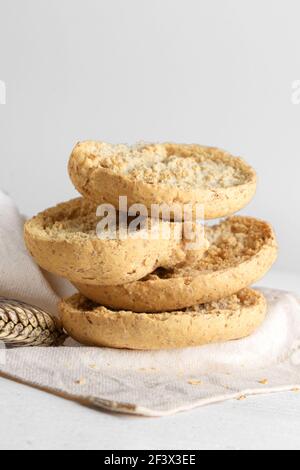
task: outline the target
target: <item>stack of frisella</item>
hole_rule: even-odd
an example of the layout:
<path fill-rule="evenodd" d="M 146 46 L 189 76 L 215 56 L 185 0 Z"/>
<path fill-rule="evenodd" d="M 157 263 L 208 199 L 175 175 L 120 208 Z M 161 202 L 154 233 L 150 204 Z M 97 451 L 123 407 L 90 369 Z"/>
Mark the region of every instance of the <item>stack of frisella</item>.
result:
<path fill-rule="evenodd" d="M 42 268 L 71 281 L 79 293 L 60 302 L 61 321 L 69 335 L 81 343 L 94 346 L 147 350 L 189 347 L 240 339 L 253 333 L 264 321 L 267 311 L 267 303 L 262 293 L 249 287 L 263 277 L 275 261 L 278 249 L 273 229 L 267 222 L 249 217 L 233 215 L 247 205 L 256 192 L 256 172 L 242 160 L 218 149 L 196 145 L 158 144 L 140 144 L 133 147 L 95 142 L 81 142 L 73 149 L 69 164 L 69 172 L 76 189 L 84 196 L 46 210 L 25 224 L 25 238 L 28 249 L 36 261 Z M 213 225 L 209 219 L 222 219 Z M 198 217 L 203 214 L 201 224 Z"/>

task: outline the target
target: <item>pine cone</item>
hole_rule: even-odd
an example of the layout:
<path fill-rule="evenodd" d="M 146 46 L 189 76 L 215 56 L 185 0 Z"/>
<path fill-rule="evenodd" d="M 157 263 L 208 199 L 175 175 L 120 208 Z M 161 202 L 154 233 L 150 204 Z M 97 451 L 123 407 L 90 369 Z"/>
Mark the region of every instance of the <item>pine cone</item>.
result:
<path fill-rule="evenodd" d="M 56 323 L 54 319 L 47 313 L 38 308 L 17 301 L 0 298 L 0 340 L 7 346 L 19 347 L 30 346 L 48 346 L 61 345 L 66 337 L 61 328 Z"/>

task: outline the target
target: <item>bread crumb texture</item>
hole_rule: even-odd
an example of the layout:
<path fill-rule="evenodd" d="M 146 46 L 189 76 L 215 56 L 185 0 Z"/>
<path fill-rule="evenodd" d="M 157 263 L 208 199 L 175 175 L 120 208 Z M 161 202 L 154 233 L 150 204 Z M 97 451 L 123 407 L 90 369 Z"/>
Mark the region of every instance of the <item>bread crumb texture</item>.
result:
<path fill-rule="evenodd" d="M 38 264 L 46 270 L 75 282 L 81 282 L 96 285 L 119 285 L 141 279 L 159 267 L 168 268 L 177 265 L 189 265 L 201 258 L 208 246 L 201 226 L 190 233 L 197 235 L 198 243 L 194 249 L 189 249 L 190 245 L 183 222 L 168 222 L 157 219 L 143 218 L 140 224 L 131 224 L 133 217 L 115 215 L 111 224 L 107 225 L 105 219 L 100 226 L 101 216 L 97 215 L 97 204 L 82 198 L 78 198 L 46 210 L 27 222 L 24 229 L 25 241 L 28 249 Z"/>
<path fill-rule="evenodd" d="M 160 269 L 144 278 L 144 281 L 159 279 L 165 279 L 179 277 L 196 277 L 201 272 L 220 271 L 224 269 L 229 269 L 255 257 L 265 245 L 275 246 L 276 243 L 272 227 L 267 223 L 254 218 L 236 216 L 228 219 L 215 226 L 205 228 L 205 234 L 210 246 L 201 259 L 192 266 L 180 267 L 168 270 Z"/>
<path fill-rule="evenodd" d="M 104 239 L 104 233 L 97 233 L 97 227 L 99 223 L 105 216 L 98 216 L 97 213 L 98 204 L 82 198 L 77 198 L 44 211 L 34 218 L 30 227 L 32 231 L 38 232 L 40 234 L 53 240 L 68 240 L 72 241 L 77 240 L 94 240 L 99 239 L 99 235 Z M 131 235 L 130 230 L 130 225 L 134 218 L 129 216 L 120 218 L 118 212 L 116 212 L 116 218 L 109 221 L 111 222 L 103 227 L 106 232 L 107 239 L 111 239 L 115 232 L 118 239 L 121 232 L 125 230 Z M 152 228 L 152 225 L 158 225 L 157 221 L 153 221 L 145 217 L 137 228 L 137 232 L 142 236 L 142 229 L 146 232 Z M 158 227 L 158 233 L 163 233 L 163 227 Z M 173 233 L 171 230 L 171 237 Z"/>
<path fill-rule="evenodd" d="M 115 217 L 110 218 L 105 215 L 98 215 L 98 204 L 83 198 L 78 198 L 57 205 L 40 213 L 26 224 L 31 233 L 51 240 L 78 241 L 102 239 L 113 240 L 125 240 L 127 236 L 134 239 L 155 240 L 160 238 L 180 241 L 184 239 L 187 243 L 195 241 L 190 237 L 194 234 L 202 235 L 202 241 L 204 249 L 208 248 L 208 243 L 204 236 L 204 229 L 201 225 L 201 232 L 198 224 L 194 222 L 184 224 L 183 222 L 172 222 L 140 216 L 131 216 L 115 211 Z M 105 218 L 105 223 L 101 224 L 101 232 L 99 224 Z M 185 237 L 186 233 L 190 238 Z"/>
<path fill-rule="evenodd" d="M 245 165 L 241 165 L 238 159 L 226 159 L 229 154 L 218 149 L 193 145 L 159 144 L 138 144 L 131 147 L 124 144 L 115 145 L 102 142 L 90 142 L 90 151 L 85 156 L 91 167 L 98 166 L 128 177 L 136 181 L 142 181 L 149 184 L 175 186 L 184 189 L 196 188 L 201 189 L 226 188 L 243 184 L 253 177 L 253 172 Z M 84 148 L 86 143 L 78 144 Z"/>

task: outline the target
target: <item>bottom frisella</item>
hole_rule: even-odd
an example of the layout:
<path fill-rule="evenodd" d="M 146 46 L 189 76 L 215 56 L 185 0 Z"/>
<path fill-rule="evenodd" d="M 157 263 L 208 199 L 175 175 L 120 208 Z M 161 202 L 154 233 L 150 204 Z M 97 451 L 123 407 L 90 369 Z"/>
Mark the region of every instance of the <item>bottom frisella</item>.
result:
<path fill-rule="evenodd" d="M 262 293 L 251 289 L 245 289 L 236 294 L 216 302 L 199 305 L 180 311 L 157 313 L 139 313 L 128 311 L 114 311 L 98 305 L 79 294 L 73 296 L 61 302 L 60 307 L 63 325 L 68 334 L 80 343 L 92 346 L 107 347 L 124 349 L 147 350 L 171 349 L 200 346 L 206 344 L 229 341 L 246 337 L 253 333 L 264 321 L 267 310 L 267 303 Z"/>

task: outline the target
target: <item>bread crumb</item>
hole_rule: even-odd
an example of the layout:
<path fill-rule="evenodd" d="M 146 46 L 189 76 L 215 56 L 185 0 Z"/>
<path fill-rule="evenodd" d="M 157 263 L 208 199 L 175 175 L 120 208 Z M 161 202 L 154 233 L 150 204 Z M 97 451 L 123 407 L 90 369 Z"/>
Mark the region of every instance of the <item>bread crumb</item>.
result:
<path fill-rule="evenodd" d="M 86 384 L 86 382 L 85 378 L 81 378 L 77 380 L 76 379 L 75 384 L 78 385 L 82 386 Z"/>
<path fill-rule="evenodd" d="M 96 369 L 97 367 L 97 365 L 95 364 L 90 364 L 87 366 L 91 369 Z"/>
<path fill-rule="evenodd" d="M 300 392 L 300 388 L 295 388 L 291 390 L 293 391 L 291 392 L 298 393 Z"/>
<path fill-rule="evenodd" d="M 247 399 L 248 398 L 244 395 L 243 395 L 238 398 L 237 399 L 238 401 L 242 401 Z"/>
<path fill-rule="evenodd" d="M 262 385 L 268 385 L 269 382 L 268 379 L 263 379 L 258 382 L 258 383 Z"/>
<path fill-rule="evenodd" d="M 189 384 L 194 386 L 199 385 L 203 384 L 202 383 L 202 381 L 200 380 L 195 380 L 193 379 L 188 381 Z"/>

